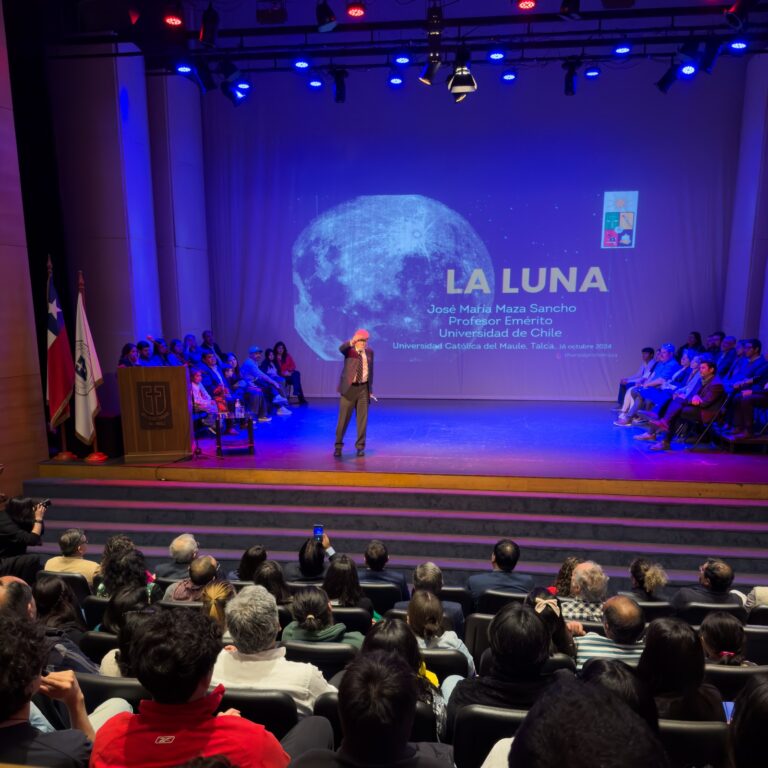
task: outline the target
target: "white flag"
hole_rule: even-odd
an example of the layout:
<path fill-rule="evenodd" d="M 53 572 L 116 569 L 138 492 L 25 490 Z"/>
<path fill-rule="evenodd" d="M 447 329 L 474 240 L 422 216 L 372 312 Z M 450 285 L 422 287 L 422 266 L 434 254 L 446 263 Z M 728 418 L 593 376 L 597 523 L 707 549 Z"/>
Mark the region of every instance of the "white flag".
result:
<path fill-rule="evenodd" d="M 100 410 L 96 389 L 104 381 L 85 312 L 82 293 L 78 293 L 74 358 L 75 376 L 75 432 L 79 439 L 86 444 L 91 444 L 95 436 L 94 420 Z"/>

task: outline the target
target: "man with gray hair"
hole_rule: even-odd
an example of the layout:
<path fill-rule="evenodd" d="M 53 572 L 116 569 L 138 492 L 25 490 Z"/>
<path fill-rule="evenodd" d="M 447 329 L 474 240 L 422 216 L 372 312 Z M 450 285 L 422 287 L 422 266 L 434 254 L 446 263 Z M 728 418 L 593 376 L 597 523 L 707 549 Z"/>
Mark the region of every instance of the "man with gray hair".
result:
<path fill-rule="evenodd" d="M 414 591 L 421 590 L 429 592 L 439 598 L 443 587 L 443 577 L 441 569 L 433 562 L 429 561 L 419 565 L 414 571 L 413 578 L 413 585 Z M 464 616 L 461 604 L 454 601 L 441 600 L 444 616 L 450 621 L 452 628 L 460 638 L 464 638 Z M 398 601 L 393 608 L 401 610 L 407 610 L 409 601 Z"/>
<path fill-rule="evenodd" d="M 97 562 L 85 559 L 84 555 L 87 550 L 87 538 L 83 529 L 71 528 L 65 530 L 59 538 L 59 544 L 62 554 L 51 558 L 45 563 L 44 570 L 62 573 L 78 573 L 83 575 L 91 587 L 93 583 L 93 577 L 99 566 Z"/>
<path fill-rule="evenodd" d="M 191 533 L 184 533 L 173 539 L 169 547 L 169 554 L 172 561 L 159 564 L 155 570 L 156 575 L 161 578 L 182 580 L 187 577 L 190 563 L 198 556 L 199 545 Z"/>
<path fill-rule="evenodd" d="M 587 561 L 576 566 L 573 572 L 571 582 L 571 598 L 563 601 L 562 606 L 562 616 L 565 621 L 579 621 L 602 622 L 602 606 L 606 595 L 608 579 L 600 565 L 592 561 Z"/>
<path fill-rule="evenodd" d="M 285 658 L 286 651 L 284 647 L 276 647 L 276 639 L 280 628 L 275 598 L 263 586 L 249 586 L 242 589 L 226 606 L 226 619 L 227 627 L 235 643 L 223 649 L 216 660 L 212 680 L 213 684 L 222 684 L 229 689 L 274 690 L 285 692 L 295 701 L 299 718 L 311 715 L 316 698 L 323 693 L 336 691 L 335 687 L 328 684 L 317 667 L 309 663 L 289 661 Z"/>

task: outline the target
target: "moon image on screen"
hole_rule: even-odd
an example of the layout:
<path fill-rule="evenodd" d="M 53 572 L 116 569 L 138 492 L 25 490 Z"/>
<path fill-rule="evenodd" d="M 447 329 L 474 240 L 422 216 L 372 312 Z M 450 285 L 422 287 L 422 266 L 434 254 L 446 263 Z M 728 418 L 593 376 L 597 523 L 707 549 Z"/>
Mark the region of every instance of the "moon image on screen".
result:
<path fill-rule="evenodd" d="M 321 359 L 337 360 L 339 343 L 360 327 L 368 329 L 378 351 L 392 350 L 394 343 L 441 343 L 440 329 L 449 328 L 446 315 L 427 313 L 430 306 L 469 305 L 478 307 L 491 304 L 494 292 L 493 264 L 485 245 L 473 228 L 460 214 L 434 199 L 418 195 L 378 195 L 356 197 L 323 213 L 310 222 L 295 241 L 292 251 L 295 327 L 300 336 Z M 447 294 L 447 272 L 454 269 L 454 286 L 463 290 L 474 270 L 483 269 L 491 293 Z M 422 358 L 425 352 L 410 352 L 409 359 Z"/>

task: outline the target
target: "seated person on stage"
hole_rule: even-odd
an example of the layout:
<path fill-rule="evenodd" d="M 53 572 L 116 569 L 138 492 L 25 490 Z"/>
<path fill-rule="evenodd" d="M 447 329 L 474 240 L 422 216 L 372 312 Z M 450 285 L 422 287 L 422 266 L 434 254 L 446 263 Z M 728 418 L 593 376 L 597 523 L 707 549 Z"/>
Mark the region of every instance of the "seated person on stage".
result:
<path fill-rule="evenodd" d="M 140 702 L 138 715 L 123 714 L 113 717 L 97 732 L 92 751 L 91 768 L 111 766 L 178 766 L 195 757 L 222 756 L 241 768 L 285 768 L 291 759 L 306 750 L 327 744 L 330 730 L 327 722 L 320 718 L 307 718 L 288 733 L 281 743 L 261 725 L 240 717 L 237 710 L 230 709 L 216 717 L 225 689 L 220 685 L 209 692 L 215 662 L 221 650 L 222 632 L 213 620 L 195 611 L 160 611 L 151 615 L 136 628 L 131 645 L 131 651 L 138 679 L 152 695 L 152 699 Z"/>
<path fill-rule="evenodd" d="M 438 597 L 443 587 L 443 577 L 441 569 L 435 563 L 427 562 L 416 567 L 413 576 L 413 591 L 424 590 Z M 460 638 L 464 638 L 464 616 L 461 604 L 454 601 L 441 600 L 444 616 L 450 621 L 452 628 Z M 408 601 L 400 601 L 395 604 L 394 609 L 408 610 Z"/>
<path fill-rule="evenodd" d="M 659 387 L 672 377 L 679 367 L 674 357 L 675 349 L 674 344 L 666 343 L 660 347 L 657 363 L 653 370 L 653 376 L 642 387 L 634 387 L 628 391 L 632 401 L 628 408 L 623 408 L 614 424 L 618 426 L 630 426 L 640 406 L 641 401 L 639 397 L 642 390 L 648 388 Z"/>
<path fill-rule="evenodd" d="M 765 383 L 768 379 L 768 361 L 762 355 L 762 342 L 756 338 L 742 340 L 743 353 L 740 365 L 734 365 L 725 386 L 729 392 L 737 392 Z"/>
<path fill-rule="evenodd" d="M 336 554 L 327 533 L 323 533 L 322 540 L 318 541 L 313 537 L 308 538 L 302 545 L 298 553 L 298 563 L 287 563 L 284 568 L 285 577 L 287 581 L 294 581 L 311 582 L 319 584 L 323 581 L 327 567 L 326 558 L 330 561 Z"/>
<path fill-rule="evenodd" d="M 653 417 L 663 413 L 674 395 L 681 391 L 692 388 L 690 385 L 693 379 L 700 380 L 697 376 L 700 360 L 700 356 L 689 357 L 687 349 L 683 354 L 680 361 L 681 367 L 675 372 L 671 378 L 659 387 L 640 388 L 638 395 L 641 399 L 638 416 L 649 418 L 649 411 Z"/>
<path fill-rule="evenodd" d="M 583 621 L 602 622 L 602 605 L 606 596 L 608 579 L 600 565 L 592 561 L 586 561 L 576 566 L 573 571 L 571 583 L 571 598 L 562 601 L 562 613 L 565 621 Z"/>
<path fill-rule="evenodd" d="M 163 599 L 179 601 L 200 601 L 203 588 L 214 581 L 225 582 L 220 573 L 220 568 L 216 559 L 211 556 L 200 556 L 191 561 L 189 568 L 189 576 L 184 579 L 169 586 L 166 590 Z"/>
<path fill-rule="evenodd" d="M 202 383 L 210 396 L 215 399 L 223 394 L 227 404 L 231 408 L 234 398 L 229 391 L 223 369 L 218 362 L 216 356 L 213 352 L 203 352 L 202 359 L 199 368 L 202 374 Z"/>
<path fill-rule="evenodd" d="M 167 358 L 166 360 L 169 350 L 168 345 L 164 338 L 155 338 L 148 336 L 148 340 L 152 343 L 153 347 L 152 349 L 151 364 L 155 366 L 168 366 Z"/>
<path fill-rule="evenodd" d="M 534 582 L 532 576 L 513 572 L 520 558 L 520 549 L 516 542 L 509 539 L 501 539 L 495 545 L 490 560 L 492 568 L 491 572 L 471 575 L 467 581 L 467 588 L 471 593 L 476 605 L 482 593 L 491 590 L 498 590 L 510 592 L 527 593 L 533 588 Z"/>
<path fill-rule="evenodd" d="M 142 340 L 137 342 L 138 358 L 138 366 L 151 367 L 155 365 L 152 359 L 152 347 L 148 341 Z"/>
<path fill-rule="evenodd" d="M 284 342 L 278 340 L 273 347 L 280 375 L 292 386 L 293 392 L 298 398 L 300 405 L 307 405 L 308 403 L 304 396 L 301 381 L 301 376 L 291 355 L 288 353 Z"/>
<path fill-rule="evenodd" d="M 190 563 L 198 556 L 199 545 L 192 534 L 185 533 L 174 538 L 169 547 L 170 560 L 159 564 L 155 570 L 156 576 L 167 579 L 172 578 L 182 580 L 188 576 Z"/>
<path fill-rule="evenodd" d="M 280 628 L 275 598 L 260 586 L 250 586 L 242 589 L 226 606 L 226 623 L 233 640 L 233 645 L 225 647 L 219 654 L 213 672 L 212 684 L 224 684 L 229 689 L 275 690 L 285 692 L 294 699 L 300 717 L 311 716 L 316 698 L 326 692 L 335 692 L 335 688 L 327 683 L 319 669 L 312 664 L 286 660 L 286 648 L 277 646 L 276 638 Z"/>
<path fill-rule="evenodd" d="M 264 373 L 281 386 L 281 394 L 286 394 L 285 387 L 286 380 L 281 374 L 279 366 L 276 359 L 274 349 L 268 347 L 263 353 L 259 366 L 263 373 Z"/>
<path fill-rule="evenodd" d="M 734 440 L 748 439 L 754 436 L 754 409 L 759 408 L 763 409 L 768 408 L 768 381 L 760 388 L 759 384 L 750 389 L 745 389 L 740 392 L 734 403 L 733 410 L 733 427 L 726 432 Z"/>
<path fill-rule="evenodd" d="M 39 556 L 35 554 L 27 554 L 27 547 L 41 546 L 44 527 L 45 506 L 31 498 L 23 497 L 13 497 L 7 501 L 4 509 L 0 511 L 0 575 L 14 575 L 29 583 L 33 583 L 37 573 L 42 567 Z"/>
<path fill-rule="evenodd" d="M 127 343 L 123 345 L 118 363 L 118 368 L 125 367 L 136 367 L 139 363 L 139 359 L 138 350 L 135 344 Z"/>
<path fill-rule="evenodd" d="M 169 366 L 186 366 L 187 362 L 185 357 L 183 345 L 180 339 L 175 338 L 170 341 L 169 350 L 166 356 L 166 361 Z"/>
<path fill-rule="evenodd" d="M 722 342 L 725 337 L 725 333 L 722 331 L 717 331 L 708 336 L 704 351 L 709 354 L 715 359 L 720 354 Z"/>
<path fill-rule="evenodd" d="M 656 451 L 669 450 L 672 439 L 681 421 L 687 419 L 706 425 L 715 419 L 725 398 L 725 391 L 722 384 L 715 374 L 715 368 L 713 360 L 706 356 L 702 356 L 700 363 L 701 386 L 697 393 L 683 400 L 675 399 L 670 404 L 663 418 L 649 421 L 649 430 L 656 432 L 665 432 L 665 437 L 652 445 L 650 449 Z"/>
<path fill-rule="evenodd" d="M 697 632 L 685 622 L 676 618 L 665 617 L 656 619 L 649 624 L 646 634 L 644 647 L 637 669 L 638 676 L 648 687 L 656 702 L 660 718 L 681 720 L 726 722 L 721 696 L 717 688 L 704 682 L 705 664 L 704 652 Z"/>
<path fill-rule="evenodd" d="M 603 658 L 634 662 L 638 662 L 644 646 L 641 640 L 645 627 L 643 611 L 634 600 L 625 596 L 616 596 L 607 600 L 603 605 L 603 624 L 605 636 L 592 631 L 574 638 L 577 650 L 577 671 L 581 669 L 588 660 L 595 658 Z"/>
<path fill-rule="evenodd" d="M 99 568 L 99 564 L 93 561 L 84 559 L 88 543 L 84 530 L 76 528 L 69 528 L 63 532 L 59 538 L 59 545 L 62 555 L 50 558 L 45 564 L 44 570 L 48 571 L 68 573 L 78 573 L 84 576 L 92 588 L 94 575 Z"/>
<path fill-rule="evenodd" d="M 706 352 L 700 332 L 696 331 L 691 331 L 688 336 L 685 343 L 679 347 L 675 358 L 679 361 L 681 361 L 683 353 L 688 352 L 689 358 L 702 353 Z"/>
<path fill-rule="evenodd" d="M 364 555 L 366 567 L 360 574 L 362 582 L 384 582 L 393 584 L 401 590 L 401 599 L 405 601 L 409 600 L 409 593 L 407 580 L 404 574 L 386 567 L 389 559 L 387 547 L 382 541 L 374 539 L 369 542 Z"/>
<path fill-rule="evenodd" d="M 291 764 L 297 768 L 366 768 L 370 766 L 400 766 L 404 768 L 453 768 L 452 748 L 447 745 L 428 742 L 408 743 L 413 726 L 419 694 L 417 678 L 404 660 L 394 654 L 376 651 L 360 655 L 349 664 L 339 686 L 339 712 L 343 737 L 338 753 L 328 750 L 308 752 Z"/>
<path fill-rule="evenodd" d="M 641 364 L 637 371 L 631 376 L 620 379 L 619 391 L 617 401 L 619 405 L 622 405 L 628 389 L 634 386 L 640 386 L 650 378 L 655 362 L 655 352 L 653 347 L 646 347 L 641 350 Z"/>
<path fill-rule="evenodd" d="M 200 365 L 202 353 L 198 346 L 196 338 L 194 334 L 188 334 L 184 336 L 183 345 L 183 349 L 184 357 L 188 365 L 192 366 L 196 366 Z"/>
<path fill-rule="evenodd" d="M 736 349 L 737 339 L 733 336 L 725 336 L 721 342 L 719 351 L 714 357 L 717 369 L 717 374 L 722 380 L 726 380 L 730 370 L 736 358 Z"/>
<path fill-rule="evenodd" d="M 247 382 L 241 372 L 237 356 L 233 353 L 228 353 L 226 359 L 226 365 L 224 372 L 228 387 L 235 398 L 240 400 L 249 411 L 260 416 L 266 414 L 266 401 L 260 388 Z"/>
<path fill-rule="evenodd" d="M 732 604 L 741 605 L 742 601 L 739 595 L 729 592 L 734 579 L 733 568 L 723 560 L 718 558 L 708 558 L 699 568 L 698 584 L 680 588 L 673 597 L 671 602 L 674 608 L 679 609 L 684 608 L 688 603 Z"/>
<path fill-rule="evenodd" d="M 211 330 L 204 330 L 201 335 L 202 337 L 202 342 L 200 345 L 200 350 L 201 354 L 205 354 L 207 352 L 212 352 L 216 357 L 219 365 L 223 367 L 225 360 L 225 355 L 217 343 L 213 338 L 213 334 Z"/>
<path fill-rule="evenodd" d="M 259 346 L 253 345 L 248 349 L 248 357 L 240 367 L 241 374 L 248 383 L 257 386 L 262 392 L 269 404 L 270 408 L 275 409 L 277 414 L 283 416 L 290 415 L 291 411 L 286 406 L 288 401 L 281 389 L 280 383 L 270 377 L 261 370 L 260 366 L 264 359 L 262 350 Z"/>
<path fill-rule="evenodd" d="M 358 649 L 361 648 L 364 638 L 362 634 L 356 631 L 347 631 L 344 623 L 334 623 L 331 604 L 326 593 L 321 588 L 309 586 L 298 590 L 295 594 L 291 609 L 295 619 L 284 628 L 281 639 L 283 643 L 293 641 L 321 643 L 344 643 Z"/>

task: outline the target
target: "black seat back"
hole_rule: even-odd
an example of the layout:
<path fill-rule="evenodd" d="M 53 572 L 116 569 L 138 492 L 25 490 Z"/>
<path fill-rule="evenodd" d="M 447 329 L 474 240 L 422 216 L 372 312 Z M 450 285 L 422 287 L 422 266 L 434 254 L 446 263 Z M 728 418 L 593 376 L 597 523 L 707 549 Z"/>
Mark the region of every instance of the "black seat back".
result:
<path fill-rule="evenodd" d="M 421 653 L 427 669 L 435 674 L 438 678 L 441 684 L 448 675 L 459 675 L 465 678 L 468 674 L 468 661 L 465 655 L 460 651 L 455 649 L 439 648 L 422 649 Z"/>
<path fill-rule="evenodd" d="M 465 643 L 472 654 L 475 661 L 475 665 L 479 670 L 480 660 L 484 651 L 489 647 L 488 628 L 494 616 L 489 614 L 474 613 L 467 617 L 465 624 Z"/>
<path fill-rule="evenodd" d="M 239 710 L 242 717 L 262 725 L 279 739 L 283 738 L 288 731 L 298 723 L 296 704 L 289 694 L 281 691 L 260 691 L 228 688 L 225 693 L 218 711 L 225 711 L 231 708 Z"/>
<path fill-rule="evenodd" d="M 91 712 L 98 706 L 110 698 L 122 698 L 128 701 L 136 712 L 141 699 L 152 699 L 150 694 L 136 678 L 109 677 L 101 675 L 77 672 L 76 676 L 81 690 L 83 694 L 87 711 Z"/>
<path fill-rule="evenodd" d="M 677 610 L 677 616 L 693 626 L 699 626 L 708 614 L 717 611 L 723 611 L 731 614 L 744 624 L 747 618 L 747 611 L 742 605 L 733 603 L 700 603 L 692 602 Z"/>
<path fill-rule="evenodd" d="M 488 590 L 480 595 L 478 602 L 478 612 L 482 613 L 495 614 L 510 602 L 524 602 L 527 595 L 526 593 L 519 593 L 497 590 Z"/>
<path fill-rule="evenodd" d="M 751 625 L 768 625 L 768 605 L 757 605 L 750 610 L 747 623 Z"/>
<path fill-rule="evenodd" d="M 746 658 L 751 661 L 757 664 L 764 665 L 768 664 L 768 626 L 751 626 L 747 625 L 745 628 L 746 644 Z"/>
<path fill-rule="evenodd" d="M 444 586 L 437 596 L 442 601 L 449 601 L 457 603 L 461 605 L 463 613 L 465 617 L 471 614 L 474 609 L 474 601 L 472 595 L 466 588 L 462 587 Z"/>
<path fill-rule="evenodd" d="M 109 651 L 118 647 L 117 635 L 111 633 L 98 631 L 87 631 L 82 636 L 79 643 L 80 650 L 98 666 L 104 657 Z"/>
<path fill-rule="evenodd" d="M 457 712 L 453 726 L 454 761 L 457 768 L 480 768 L 488 753 L 498 740 L 514 736 L 527 715 L 525 710 L 504 709 L 474 704 L 460 708 Z"/>
<path fill-rule="evenodd" d="M 728 764 L 728 726 L 722 722 L 697 722 L 666 720 L 659 720 L 661 742 L 675 766 L 703 766 L 708 765 L 714 768 L 725 768 Z"/>
<path fill-rule="evenodd" d="M 94 629 L 101 624 L 106 607 L 109 601 L 109 598 L 90 595 L 85 598 L 82 605 L 86 626 L 90 629 Z"/>
<path fill-rule="evenodd" d="M 340 623 L 345 625 L 347 631 L 355 631 L 366 635 L 372 624 L 372 618 L 370 613 L 362 608 L 356 607 L 343 607 L 333 606 L 332 608 L 334 623 Z"/>
<path fill-rule="evenodd" d="M 768 675 L 768 666 L 743 667 L 712 664 L 705 665 L 704 682 L 714 685 L 720 691 L 723 701 L 733 701 L 744 686 L 755 675 Z"/>
<path fill-rule="evenodd" d="M 73 573 L 50 571 L 42 570 L 37 574 L 37 578 L 46 577 L 57 577 L 61 579 L 70 586 L 78 602 L 81 606 L 86 598 L 92 594 L 91 588 L 85 576 L 79 573 Z"/>
<path fill-rule="evenodd" d="M 562 653 L 556 653 L 549 657 L 542 668 L 542 674 L 550 674 L 560 669 L 568 670 L 575 673 L 576 669 L 576 664 L 574 659 L 569 655 Z M 492 652 L 490 648 L 487 648 L 482 655 L 478 669 L 478 675 L 486 675 L 490 674 L 492 661 Z"/>
<path fill-rule="evenodd" d="M 378 581 L 376 582 L 361 582 L 360 585 L 365 595 L 372 601 L 375 611 L 381 615 L 383 615 L 397 603 L 401 598 L 401 592 L 399 587 L 393 583 Z"/>
<path fill-rule="evenodd" d="M 353 646 L 341 643 L 307 642 L 292 641 L 284 643 L 286 654 L 286 658 L 291 661 L 298 661 L 311 663 L 319 668 L 327 681 L 340 671 L 355 657 L 357 651 Z"/>

